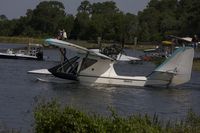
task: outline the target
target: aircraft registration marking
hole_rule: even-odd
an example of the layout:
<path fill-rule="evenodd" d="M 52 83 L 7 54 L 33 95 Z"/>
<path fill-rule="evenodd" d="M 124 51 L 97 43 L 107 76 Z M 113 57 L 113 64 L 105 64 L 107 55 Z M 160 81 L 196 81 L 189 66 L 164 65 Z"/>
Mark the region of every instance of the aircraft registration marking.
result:
<path fill-rule="evenodd" d="M 125 80 L 122 81 L 126 82 L 132 82 L 132 80 L 127 80 L 129 79 Z"/>

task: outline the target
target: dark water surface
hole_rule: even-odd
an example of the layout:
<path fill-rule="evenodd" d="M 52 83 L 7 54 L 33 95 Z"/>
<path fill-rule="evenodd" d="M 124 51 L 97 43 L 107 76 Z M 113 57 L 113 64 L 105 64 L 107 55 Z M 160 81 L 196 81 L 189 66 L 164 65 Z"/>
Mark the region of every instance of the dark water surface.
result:
<path fill-rule="evenodd" d="M 189 109 L 191 108 L 200 115 L 200 72 L 193 72 L 191 81 L 184 85 L 174 88 L 169 89 L 161 88 L 130 87 L 124 87 L 120 86 L 116 87 L 106 86 L 96 86 L 90 87 L 77 84 L 59 84 L 47 83 L 36 81 L 34 76 L 27 74 L 27 71 L 35 69 L 49 68 L 57 64 L 58 56 L 59 54 L 57 50 L 45 50 L 44 54 L 45 54 L 47 61 L 34 61 L 22 60 L 0 59 L 0 123 L 10 128 L 20 129 L 23 132 L 32 131 L 33 125 L 33 110 L 38 100 L 43 99 L 49 100 L 50 99 L 55 98 L 63 104 L 70 105 L 85 111 L 95 112 L 101 114 L 109 114 L 108 107 L 109 105 L 116 109 L 119 114 L 126 115 L 134 113 L 143 113 L 154 114 L 155 112 L 162 118 L 166 120 L 173 119 L 180 119 L 184 117 Z M 146 75 L 152 71 L 155 67 L 152 63 L 145 63 L 142 65 L 133 65 L 129 64 L 125 67 L 124 63 L 120 63 L 115 68 L 120 70 L 121 74 L 138 75 Z M 135 52 L 128 50 L 129 55 L 139 56 L 141 52 Z M 1 43 L 0 48 L 5 48 L 6 45 L 2 44 Z"/>

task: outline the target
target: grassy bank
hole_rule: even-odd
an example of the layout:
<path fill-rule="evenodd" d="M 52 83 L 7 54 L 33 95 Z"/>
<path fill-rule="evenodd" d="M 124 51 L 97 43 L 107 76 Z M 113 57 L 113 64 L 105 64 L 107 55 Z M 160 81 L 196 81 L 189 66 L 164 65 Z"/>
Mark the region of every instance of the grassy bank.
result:
<path fill-rule="evenodd" d="M 38 43 L 43 44 L 44 40 L 44 39 L 35 38 L 21 37 L 8 37 L 0 36 L 0 42 L 3 43 L 10 43 L 23 44 L 34 43 Z"/>
<path fill-rule="evenodd" d="M 45 39 L 37 38 L 21 37 L 10 37 L 0 36 L 0 43 L 17 43 L 21 44 L 36 43 L 43 44 Z M 84 47 L 89 48 L 98 48 L 97 42 L 91 41 L 74 40 L 67 40 L 70 42 Z M 136 45 L 125 45 L 126 48 L 130 48 L 140 50 L 149 49 L 147 48 L 152 48 L 155 46 L 151 45 L 143 45 L 137 44 L 139 45 L 134 46 Z M 102 43 L 103 47 L 107 46 L 111 43 L 105 42 L 107 43 Z"/>
<path fill-rule="evenodd" d="M 0 36 L 0 43 L 11 43 L 22 44 L 35 43 L 44 44 L 45 37 L 44 39 L 38 38 L 21 37 L 10 37 Z M 69 42 L 80 45 L 81 46 L 89 48 L 97 48 L 97 44 L 94 43 L 90 43 L 86 41 L 76 40 L 68 40 Z"/>
<path fill-rule="evenodd" d="M 94 114 L 89 114 L 70 107 L 60 107 L 60 105 L 55 102 L 51 102 L 44 104 L 40 104 L 36 109 L 34 113 L 35 123 L 35 132 L 42 133 L 52 133 L 59 132 L 65 133 L 82 132 L 107 133 L 105 132 L 114 133 L 122 132 L 127 133 L 141 133 L 139 132 L 148 133 L 185 133 L 185 132 L 190 133 L 195 133 L 200 132 L 200 116 L 196 114 L 189 110 L 187 117 L 181 121 L 172 122 L 168 121 L 169 122 L 164 122 L 159 119 L 157 115 L 152 116 L 146 115 L 137 114 L 126 117 L 119 116 L 118 114 L 111 110 L 111 115 L 107 117 Z"/>

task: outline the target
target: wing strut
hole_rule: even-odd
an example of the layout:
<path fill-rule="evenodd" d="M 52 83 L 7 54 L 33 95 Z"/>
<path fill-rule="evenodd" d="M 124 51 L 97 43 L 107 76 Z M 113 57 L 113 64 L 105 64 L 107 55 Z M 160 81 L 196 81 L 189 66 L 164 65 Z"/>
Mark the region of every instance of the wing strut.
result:
<path fill-rule="evenodd" d="M 82 66 L 86 64 L 85 63 L 88 57 L 89 53 L 88 51 L 85 57 L 85 59 L 83 59 L 83 63 L 82 61 L 81 66 L 77 73 L 78 75 L 80 73 L 81 69 Z"/>
<path fill-rule="evenodd" d="M 65 71 L 64 66 L 67 62 L 72 68 L 74 68 L 74 66 L 69 60 L 66 56 L 66 50 L 67 49 L 63 48 L 58 49 L 60 50 L 61 56 L 61 64 L 62 72 L 64 72 Z M 76 69 L 72 69 L 70 70 L 73 71 L 74 73 L 78 73 L 74 70 Z"/>

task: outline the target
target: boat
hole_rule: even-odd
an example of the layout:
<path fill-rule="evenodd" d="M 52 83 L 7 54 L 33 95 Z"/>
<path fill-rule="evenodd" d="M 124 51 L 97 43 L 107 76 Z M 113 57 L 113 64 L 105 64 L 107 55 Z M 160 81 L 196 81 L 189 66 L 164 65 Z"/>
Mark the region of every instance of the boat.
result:
<path fill-rule="evenodd" d="M 33 60 L 43 60 L 43 56 L 42 45 L 40 44 L 28 44 L 28 47 L 25 49 L 7 49 L 6 52 L 0 52 L 0 58 L 5 59 L 18 59 Z"/>
<path fill-rule="evenodd" d="M 192 45 L 192 38 L 188 37 L 183 37 L 183 38 L 171 35 L 169 35 L 167 40 L 162 41 L 159 45 L 156 46 L 156 48 L 148 49 L 146 49 L 143 51 L 144 53 L 143 57 L 142 55 L 141 58 L 142 60 L 147 61 L 151 61 L 159 59 L 167 58 L 177 49 L 181 46 L 186 47 L 184 46 L 188 46 L 191 47 Z"/>
<path fill-rule="evenodd" d="M 27 71 L 29 72 L 27 73 L 36 75 L 38 80 L 42 81 L 48 81 L 49 76 L 49 79 L 56 78 L 66 82 L 67 83 L 78 83 L 90 85 L 99 84 L 115 85 L 136 86 L 165 86 L 163 87 L 175 86 L 183 84 L 189 81 L 191 77 L 191 75 L 194 53 L 194 49 L 190 47 L 182 47 L 178 49 L 158 67 L 151 73 L 146 76 L 119 76 L 114 68 L 114 64 L 118 62 L 117 60 L 103 54 L 88 49 L 71 43 L 55 39 L 45 39 L 46 44 L 50 46 L 55 46 L 60 48 L 69 49 L 76 52 L 78 54 L 70 59 L 66 59 L 65 61 L 58 65 L 48 69 L 43 69 Z M 45 76 L 47 79 L 43 79 Z M 44 76 L 42 77 L 39 76 Z"/>

